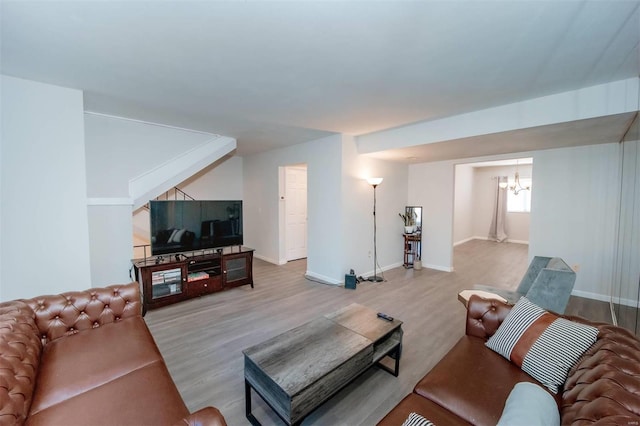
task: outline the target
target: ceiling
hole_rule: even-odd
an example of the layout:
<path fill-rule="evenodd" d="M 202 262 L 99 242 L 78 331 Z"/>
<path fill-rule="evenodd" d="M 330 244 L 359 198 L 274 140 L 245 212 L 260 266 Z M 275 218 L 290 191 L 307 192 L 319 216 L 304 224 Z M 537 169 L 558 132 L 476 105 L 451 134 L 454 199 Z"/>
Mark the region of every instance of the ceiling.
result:
<path fill-rule="evenodd" d="M 262 1 L 1 1 L 1 72 L 7 75 L 84 90 L 85 110 L 227 135 L 237 139 L 240 156 L 312 140 L 335 133 L 359 135 L 422 121 L 435 119 L 640 75 L 640 1 L 430 1 L 416 2 L 318 1 L 284 2 Z M 461 139 L 445 147 L 421 147 L 420 158 L 451 158 L 470 143 Z M 610 132 L 621 133 L 621 120 L 599 123 L 618 126 Z M 417 153 L 406 153 L 395 159 L 405 160 Z M 490 150 L 491 143 L 481 139 L 481 146 Z"/>

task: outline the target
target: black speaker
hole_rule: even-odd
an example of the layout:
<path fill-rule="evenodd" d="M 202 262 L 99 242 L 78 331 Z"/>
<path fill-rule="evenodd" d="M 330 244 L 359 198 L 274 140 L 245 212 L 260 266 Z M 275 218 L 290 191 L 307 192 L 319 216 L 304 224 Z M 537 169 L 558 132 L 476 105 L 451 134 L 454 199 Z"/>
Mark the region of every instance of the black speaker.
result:
<path fill-rule="evenodd" d="M 345 274 L 345 288 L 348 289 L 356 289 L 356 276 L 352 269 L 349 274 Z"/>

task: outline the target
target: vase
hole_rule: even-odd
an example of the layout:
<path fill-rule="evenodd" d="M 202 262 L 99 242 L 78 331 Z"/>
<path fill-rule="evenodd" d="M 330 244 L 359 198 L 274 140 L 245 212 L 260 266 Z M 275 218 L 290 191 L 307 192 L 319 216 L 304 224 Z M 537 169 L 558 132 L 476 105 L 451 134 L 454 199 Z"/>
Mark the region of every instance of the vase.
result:
<path fill-rule="evenodd" d="M 406 226 L 404 227 L 405 233 L 405 234 L 409 234 L 413 233 L 413 226 Z"/>

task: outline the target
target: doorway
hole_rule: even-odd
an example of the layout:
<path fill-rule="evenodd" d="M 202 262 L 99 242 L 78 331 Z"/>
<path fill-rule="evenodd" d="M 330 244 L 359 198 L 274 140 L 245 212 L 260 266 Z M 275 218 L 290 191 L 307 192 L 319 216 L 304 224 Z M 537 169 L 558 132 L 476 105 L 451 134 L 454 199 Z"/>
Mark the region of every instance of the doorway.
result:
<path fill-rule="evenodd" d="M 496 192 L 500 186 L 505 202 L 500 204 L 503 224 L 501 230 L 502 242 L 529 245 L 531 194 L 533 190 L 532 182 L 533 172 L 533 157 L 484 161 L 455 165 L 453 236 L 453 247 L 475 240 L 487 240 L 496 241 L 495 235 L 491 236 L 491 228 L 495 222 L 497 197 Z M 504 244 L 503 249 L 513 248 L 513 244 Z"/>
<path fill-rule="evenodd" d="M 307 164 L 285 166 L 284 177 L 285 224 L 284 228 L 285 236 L 285 258 L 287 262 L 300 259 L 307 258 Z"/>

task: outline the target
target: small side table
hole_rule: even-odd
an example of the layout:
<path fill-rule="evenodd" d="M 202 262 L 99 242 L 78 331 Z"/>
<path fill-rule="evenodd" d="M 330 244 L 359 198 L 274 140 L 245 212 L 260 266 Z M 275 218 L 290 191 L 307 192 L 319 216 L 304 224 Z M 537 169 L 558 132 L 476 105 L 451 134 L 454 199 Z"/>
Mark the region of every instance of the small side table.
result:
<path fill-rule="evenodd" d="M 496 299 L 504 303 L 509 303 L 506 299 L 496 294 L 481 290 L 473 290 L 469 289 L 461 291 L 458 295 L 458 299 L 467 309 L 469 299 L 472 295 L 476 295 L 486 299 Z"/>
<path fill-rule="evenodd" d="M 405 268 L 409 268 L 413 267 L 414 261 L 421 258 L 421 233 L 419 232 L 409 234 L 403 234 L 404 240 L 404 261 L 403 265 Z"/>

